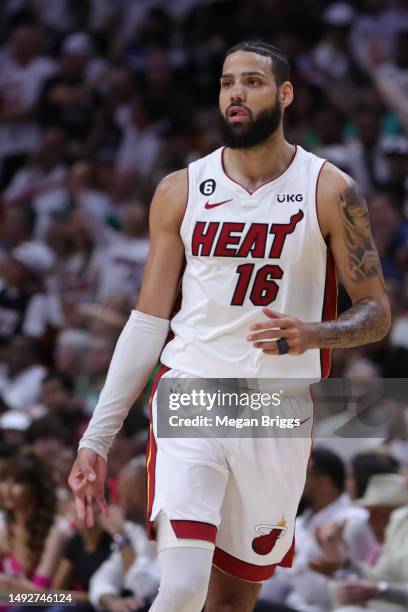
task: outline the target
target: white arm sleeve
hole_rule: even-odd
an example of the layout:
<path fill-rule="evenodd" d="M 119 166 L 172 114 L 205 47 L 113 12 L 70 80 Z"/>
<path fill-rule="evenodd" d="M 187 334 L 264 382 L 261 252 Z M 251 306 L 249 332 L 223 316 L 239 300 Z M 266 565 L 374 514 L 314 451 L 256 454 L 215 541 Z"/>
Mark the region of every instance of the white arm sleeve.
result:
<path fill-rule="evenodd" d="M 121 427 L 132 405 L 143 390 L 158 360 L 169 330 L 169 321 L 133 310 L 118 339 L 105 382 L 90 422 L 79 444 L 79 448 L 90 448 L 106 459 L 114 438 Z"/>

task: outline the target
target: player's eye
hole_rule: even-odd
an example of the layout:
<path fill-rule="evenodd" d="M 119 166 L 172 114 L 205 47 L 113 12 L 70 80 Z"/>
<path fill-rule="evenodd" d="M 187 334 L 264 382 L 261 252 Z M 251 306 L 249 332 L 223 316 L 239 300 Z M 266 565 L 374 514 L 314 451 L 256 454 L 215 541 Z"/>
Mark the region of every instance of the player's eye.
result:
<path fill-rule="evenodd" d="M 232 83 L 232 81 L 229 81 L 225 80 L 221 82 L 223 83 L 221 84 L 223 88 L 226 88 L 231 87 Z"/>
<path fill-rule="evenodd" d="M 257 86 L 261 85 L 261 82 L 257 79 L 251 78 L 247 80 L 248 84 L 248 85 L 253 86 Z"/>

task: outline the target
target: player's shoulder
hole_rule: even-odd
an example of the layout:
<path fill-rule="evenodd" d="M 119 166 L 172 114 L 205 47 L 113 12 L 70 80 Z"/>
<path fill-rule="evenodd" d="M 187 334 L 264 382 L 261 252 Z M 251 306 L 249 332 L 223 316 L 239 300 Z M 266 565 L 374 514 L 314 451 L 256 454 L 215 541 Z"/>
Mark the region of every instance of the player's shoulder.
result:
<path fill-rule="evenodd" d="M 188 193 L 188 169 L 183 167 L 183 169 L 175 171 L 163 177 L 158 184 L 156 190 L 156 195 L 161 195 L 167 198 L 178 200 Z"/>
<path fill-rule="evenodd" d="M 316 200 L 319 222 L 322 232 L 325 237 L 338 229 L 335 229 L 341 226 L 341 214 L 340 210 L 346 207 L 360 208 L 365 206 L 364 198 L 353 178 L 331 163 L 327 161 L 322 167 L 317 187 Z"/>
<path fill-rule="evenodd" d="M 197 173 L 199 169 L 207 166 L 207 164 L 215 163 L 219 160 L 220 156 L 221 147 L 204 156 L 197 159 L 191 162 L 188 167 L 182 169 L 171 173 L 162 178 L 156 189 L 156 194 L 166 196 L 164 197 L 174 199 L 178 201 L 182 198 L 186 202 L 188 196 L 189 180 L 189 173 L 193 171 Z"/>
<path fill-rule="evenodd" d="M 357 185 L 352 177 L 330 162 L 326 161 L 322 166 L 318 185 L 318 200 L 328 201 L 337 200 L 342 194 L 348 190 L 354 190 L 358 189 Z"/>
<path fill-rule="evenodd" d="M 188 197 L 188 170 L 186 168 L 173 172 L 161 179 L 156 188 L 150 209 L 150 223 L 155 227 L 172 227 L 177 229 L 181 224 L 184 214 Z"/>

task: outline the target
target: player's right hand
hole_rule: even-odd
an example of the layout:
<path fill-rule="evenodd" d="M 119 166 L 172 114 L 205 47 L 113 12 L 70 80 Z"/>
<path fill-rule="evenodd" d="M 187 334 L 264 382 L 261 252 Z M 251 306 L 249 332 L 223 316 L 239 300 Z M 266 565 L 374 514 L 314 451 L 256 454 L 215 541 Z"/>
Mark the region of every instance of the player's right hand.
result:
<path fill-rule="evenodd" d="M 108 508 L 104 494 L 104 490 L 107 471 L 107 463 L 99 454 L 92 450 L 87 448 L 83 448 L 79 450 L 76 460 L 73 465 L 68 479 L 68 483 L 74 493 L 76 510 L 79 521 L 91 528 L 94 524 L 93 503 L 96 502 L 101 512 L 106 516 L 108 513 Z"/>

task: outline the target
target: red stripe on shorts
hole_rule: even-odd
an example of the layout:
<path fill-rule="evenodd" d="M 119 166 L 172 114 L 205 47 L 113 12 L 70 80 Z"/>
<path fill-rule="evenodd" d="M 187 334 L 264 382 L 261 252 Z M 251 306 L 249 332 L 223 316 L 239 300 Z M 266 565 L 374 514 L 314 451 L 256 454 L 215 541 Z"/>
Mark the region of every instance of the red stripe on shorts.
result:
<path fill-rule="evenodd" d="M 259 566 L 239 559 L 229 554 L 217 547 L 215 549 L 213 560 L 213 565 L 222 571 L 243 580 L 251 582 L 260 582 L 268 579 L 274 574 L 276 567 L 280 566 L 285 567 L 291 567 L 293 562 L 295 543 L 294 538 L 291 547 L 284 557 L 279 563 L 265 566 Z"/>
<path fill-rule="evenodd" d="M 153 431 L 152 408 L 152 404 L 153 398 L 158 386 L 160 379 L 170 368 L 166 366 L 162 365 L 156 375 L 151 388 L 149 405 L 150 407 L 150 419 L 149 434 L 146 449 L 147 488 L 147 532 L 150 540 L 154 540 L 155 536 L 153 528 L 153 524 L 150 519 L 153 505 L 155 490 L 155 475 L 156 465 L 157 445 Z"/>
<path fill-rule="evenodd" d="M 184 539 L 196 539 L 208 541 L 212 543 L 215 543 L 217 531 L 217 527 L 211 524 L 197 521 L 174 519 L 170 521 L 176 537 Z"/>

